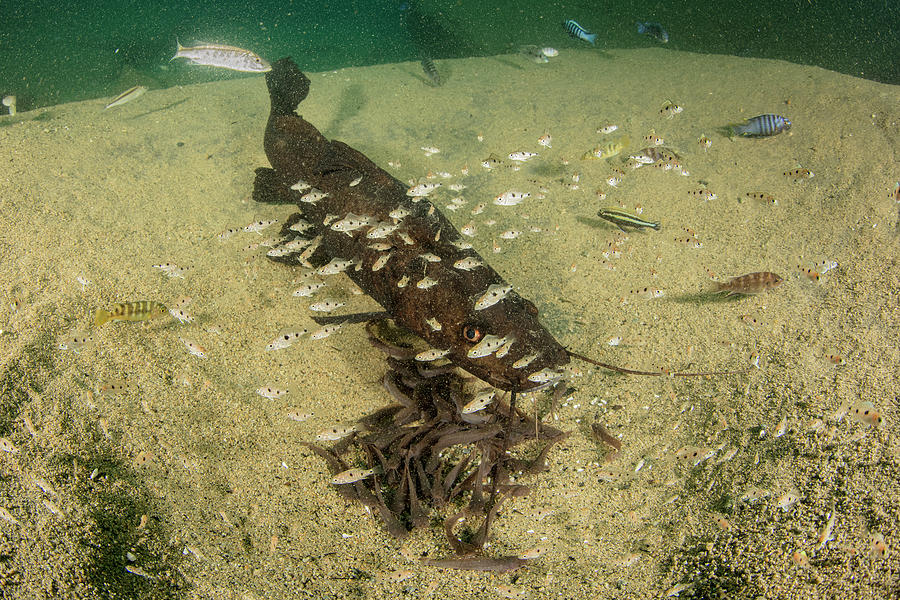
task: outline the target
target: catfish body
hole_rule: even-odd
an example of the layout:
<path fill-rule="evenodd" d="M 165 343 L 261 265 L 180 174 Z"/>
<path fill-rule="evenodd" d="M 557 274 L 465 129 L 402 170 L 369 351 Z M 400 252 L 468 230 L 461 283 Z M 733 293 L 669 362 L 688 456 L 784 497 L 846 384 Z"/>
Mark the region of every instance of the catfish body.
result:
<path fill-rule="evenodd" d="M 255 201 L 297 204 L 303 211 L 290 217 L 282 229 L 283 246 L 297 239 L 312 239 L 315 251 L 303 258 L 314 268 L 338 258 L 354 262 L 345 272 L 362 290 L 380 304 L 397 324 L 414 332 L 438 350 L 449 350 L 445 357 L 463 369 L 497 387 L 508 391 L 526 391 L 560 376 L 559 369 L 569 361 L 568 353 L 540 323 L 536 306 L 512 290 L 495 303 L 483 302 L 486 292 L 511 287 L 487 264 L 466 271 L 452 266 L 467 257 L 485 263 L 473 249 L 461 249 L 462 236 L 445 216 L 425 198 L 409 198 L 406 186 L 356 150 L 339 141 L 328 141 L 315 127 L 293 112 L 307 95 L 310 81 L 288 57 L 277 62 L 266 76 L 272 108 L 265 133 L 264 148 L 273 169 L 258 168 L 254 189 Z M 328 195 L 312 203 L 304 202 L 301 181 Z M 473 349 L 487 338 L 504 340 L 498 349 L 486 355 Z M 333 228 L 335 221 L 362 220 L 366 224 L 347 231 Z M 303 250 L 297 249 L 273 259 L 295 265 Z M 311 225 L 300 233 L 290 228 L 302 218 Z M 374 230 L 380 227 L 390 230 L 385 236 Z M 391 218 L 391 212 L 405 214 L 402 219 Z"/>

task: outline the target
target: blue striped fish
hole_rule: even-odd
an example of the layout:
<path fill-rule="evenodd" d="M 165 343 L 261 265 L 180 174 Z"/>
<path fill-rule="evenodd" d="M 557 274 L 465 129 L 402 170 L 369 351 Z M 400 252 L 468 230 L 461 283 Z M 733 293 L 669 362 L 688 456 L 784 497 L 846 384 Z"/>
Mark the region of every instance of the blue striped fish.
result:
<path fill-rule="evenodd" d="M 597 34 L 589 32 L 572 19 L 568 19 L 564 24 L 566 30 L 569 35 L 574 38 L 584 40 L 594 45 Z"/>
<path fill-rule="evenodd" d="M 763 137 L 776 135 L 791 128 L 791 122 L 786 118 L 782 116 L 773 114 L 764 114 L 749 119 L 743 124 L 737 124 L 731 126 L 732 135 L 747 137 Z"/>

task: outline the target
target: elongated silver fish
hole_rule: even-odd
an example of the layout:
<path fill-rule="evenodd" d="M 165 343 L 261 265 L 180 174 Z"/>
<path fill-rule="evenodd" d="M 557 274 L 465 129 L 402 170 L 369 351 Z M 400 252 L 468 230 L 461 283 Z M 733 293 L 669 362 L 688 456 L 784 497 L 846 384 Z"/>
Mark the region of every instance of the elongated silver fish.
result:
<path fill-rule="evenodd" d="M 185 47 L 178 43 L 176 55 L 169 61 L 179 58 L 186 58 L 193 64 L 220 67 L 242 72 L 264 73 L 271 70 L 271 65 L 252 51 L 232 46 L 216 44 L 203 44 L 190 47 Z"/>
<path fill-rule="evenodd" d="M 147 91 L 148 87 L 139 85 L 128 89 L 120 94 L 104 107 L 107 109 L 124 104 L 140 96 Z"/>
<path fill-rule="evenodd" d="M 641 219 L 634 215 L 615 209 L 609 208 L 599 209 L 597 214 L 599 217 L 614 224 L 624 232 L 626 227 L 640 228 L 641 227 L 651 228 L 658 231 L 660 227 L 659 221 L 649 221 Z"/>

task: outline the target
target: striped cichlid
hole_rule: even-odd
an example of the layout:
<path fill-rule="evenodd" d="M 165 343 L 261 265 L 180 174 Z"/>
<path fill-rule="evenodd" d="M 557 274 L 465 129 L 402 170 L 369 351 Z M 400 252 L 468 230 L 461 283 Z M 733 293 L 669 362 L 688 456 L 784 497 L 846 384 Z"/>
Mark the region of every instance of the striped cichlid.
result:
<path fill-rule="evenodd" d="M 597 35 L 596 33 L 592 33 L 587 30 L 578 23 L 572 19 L 568 19 L 564 24 L 565 29 L 570 36 L 576 39 L 580 39 L 594 45 L 596 40 Z"/>
<path fill-rule="evenodd" d="M 789 131 L 792 125 L 788 119 L 782 116 L 773 114 L 762 114 L 749 119 L 745 123 L 732 125 L 730 127 L 732 135 L 736 136 L 751 137 L 766 137 L 776 135 L 784 131 Z"/>
<path fill-rule="evenodd" d="M 624 227 L 631 227 L 636 228 L 644 227 L 660 230 L 660 221 L 651 222 L 641 219 L 634 215 L 615 209 L 600 209 L 597 214 L 601 218 L 610 222 L 618 226 L 621 230 L 626 231 Z"/>
<path fill-rule="evenodd" d="M 168 311 L 167 307 L 160 302 L 148 300 L 137 301 L 118 303 L 109 311 L 101 308 L 96 311 L 95 316 L 95 324 L 98 328 L 109 321 L 114 321 L 118 320 L 127 321 L 146 321 L 166 315 Z"/>
<path fill-rule="evenodd" d="M 216 44 L 203 44 L 191 47 L 185 47 L 178 43 L 176 55 L 169 61 L 179 58 L 187 58 L 193 64 L 220 67 L 243 72 L 263 73 L 271 70 L 271 65 L 252 51 L 232 46 Z"/>

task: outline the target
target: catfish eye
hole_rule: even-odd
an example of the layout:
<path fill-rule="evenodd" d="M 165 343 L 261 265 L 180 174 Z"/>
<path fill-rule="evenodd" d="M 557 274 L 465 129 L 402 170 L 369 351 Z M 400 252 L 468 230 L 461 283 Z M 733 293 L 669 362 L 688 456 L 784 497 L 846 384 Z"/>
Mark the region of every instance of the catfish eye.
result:
<path fill-rule="evenodd" d="M 473 325 L 465 325 L 463 328 L 463 336 L 467 342 L 475 343 L 482 339 L 483 333 L 477 326 Z"/>

